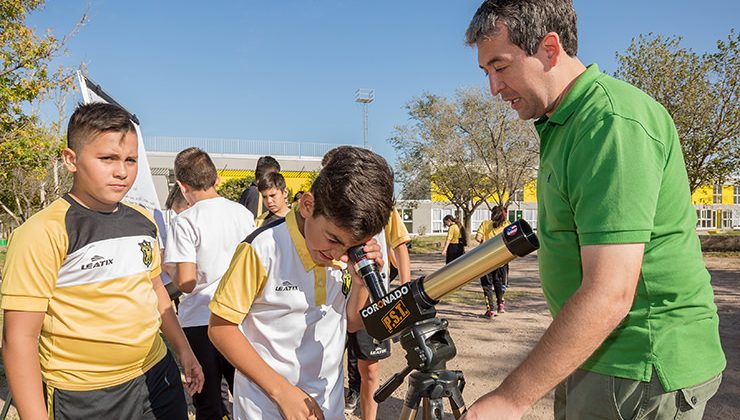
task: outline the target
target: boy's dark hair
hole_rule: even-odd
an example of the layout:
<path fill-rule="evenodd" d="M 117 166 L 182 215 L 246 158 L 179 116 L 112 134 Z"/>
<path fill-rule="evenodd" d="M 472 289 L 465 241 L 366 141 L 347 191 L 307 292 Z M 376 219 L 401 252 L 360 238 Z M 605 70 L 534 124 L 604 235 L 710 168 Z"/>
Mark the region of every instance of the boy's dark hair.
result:
<path fill-rule="evenodd" d="M 305 192 L 301 190 L 297 192 L 296 192 L 294 196 L 292 201 L 293 203 L 298 202 Z"/>
<path fill-rule="evenodd" d="M 269 172 L 262 175 L 262 177 L 258 179 L 257 183 L 257 187 L 259 192 L 265 191 L 272 188 L 282 191 L 286 189 L 286 182 L 282 174 L 278 172 Z"/>
<path fill-rule="evenodd" d="M 92 141 L 98 134 L 111 131 L 120 133 L 125 136 L 129 131 L 135 131 L 135 127 L 133 123 L 131 114 L 119 106 L 107 103 L 99 102 L 87 104 L 79 104 L 70 118 L 67 130 L 67 146 L 74 151 L 77 152 L 86 144 Z"/>
<path fill-rule="evenodd" d="M 195 147 L 190 147 L 179 152 L 175 158 L 174 167 L 175 177 L 179 182 L 183 183 L 196 190 L 202 191 L 214 186 L 217 180 L 218 176 L 216 168 L 209 155 L 204 151 Z"/>
<path fill-rule="evenodd" d="M 165 204 L 165 208 L 169 210 L 169 209 L 173 209 L 176 205 L 188 204 L 178 184 L 176 182 L 172 187 L 168 194 Z"/>
<path fill-rule="evenodd" d="M 255 180 L 259 181 L 265 174 L 272 172 L 278 172 L 281 170 L 279 162 L 271 156 L 263 156 L 258 159 L 255 171 Z"/>
<path fill-rule="evenodd" d="M 394 204 L 393 194 L 394 182 L 392 170 L 384 158 L 367 149 L 349 146 L 340 146 L 328 152 L 331 156 L 314 181 L 310 190 L 314 197 L 314 216 L 323 216 L 339 227 L 348 231 L 356 241 L 361 241 L 380 232 L 388 222 L 389 215 Z"/>
<path fill-rule="evenodd" d="M 576 57 L 578 46 L 576 23 L 577 19 L 571 0 L 486 0 L 479 8 L 472 19 L 466 32 L 466 44 L 473 46 L 486 37 L 495 36 L 498 30 L 495 25 L 497 21 L 503 24 L 508 28 L 510 41 L 531 56 L 536 52 L 541 41 L 548 32 L 554 32 L 558 34 L 564 50 L 570 57 Z"/>
<path fill-rule="evenodd" d="M 457 219 L 453 216 L 449 214 L 445 216 L 444 215 L 443 221 L 450 221 L 458 226 L 460 233 L 461 237 L 460 240 L 463 246 L 467 246 L 468 243 L 467 232 L 463 224 Z"/>

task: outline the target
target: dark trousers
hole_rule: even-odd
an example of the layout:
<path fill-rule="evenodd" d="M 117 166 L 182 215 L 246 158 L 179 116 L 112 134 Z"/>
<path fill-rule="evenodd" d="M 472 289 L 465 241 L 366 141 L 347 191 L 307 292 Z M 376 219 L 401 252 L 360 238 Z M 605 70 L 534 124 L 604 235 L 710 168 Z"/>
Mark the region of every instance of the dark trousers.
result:
<path fill-rule="evenodd" d="M 220 420 L 230 415 L 228 396 L 223 396 L 221 385 L 224 378 L 228 384 L 229 388 L 233 395 L 234 368 L 209 340 L 207 333 L 207 326 L 199 326 L 182 328 L 195 355 L 203 370 L 204 376 L 204 384 L 201 392 L 193 395 L 193 404 L 196 410 L 196 420 Z"/>
<path fill-rule="evenodd" d="M 177 364 L 169 351 L 164 358 L 144 374 L 122 384 L 96 390 L 76 391 L 55 389 L 49 386 L 44 386 L 44 400 L 48 403 L 51 398 L 51 411 L 48 417 L 60 420 L 94 419 L 181 420 L 187 420 L 188 416 L 185 396 Z"/>
<path fill-rule="evenodd" d="M 493 293 L 495 293 L 497 304 L 504 304 L 504 295 L 508 282 L 508 276 L 509 266 L 507 264 L 480 278 L 481 284 L 486 300 L 487 310 L 492 311 L 494 307 L 493 300 Z"/>
<path fill-rule="evenodd" d="M 453 244 L 452 243 L 448 245 L 446 256 L 446 264 L 448 264 L 465 253 L 464 247 L 461 243 Z"/>

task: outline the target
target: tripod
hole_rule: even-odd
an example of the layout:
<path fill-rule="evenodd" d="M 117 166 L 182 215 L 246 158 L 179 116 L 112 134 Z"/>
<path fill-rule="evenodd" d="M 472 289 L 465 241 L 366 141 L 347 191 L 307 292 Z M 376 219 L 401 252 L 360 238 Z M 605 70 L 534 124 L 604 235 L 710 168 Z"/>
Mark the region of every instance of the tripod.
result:
<path fill-rule="evenodd" d="M 454 417 L 458 420 L 466 410 L 462 395 L 465 384 L 465 380 L 462 371 L 451 371 L 446 369 L 446 362 L 456 356 L 456 348 L 447 330 L 448 323 L 446 319 L 430 318 L 413 324 L 401 333 L 401 344 L 406 352 L 407 366 L 379 388 L 374 397 L 375 401 L 381 402 L 403 383 L 404 379 L 413 370 L 419 370 L 410 375 L 408 388 L 399 420 L 414 420 L 421 402 L 424 420 L 442 419 L 444 413 L 443 398 L 449 399 Z"/>

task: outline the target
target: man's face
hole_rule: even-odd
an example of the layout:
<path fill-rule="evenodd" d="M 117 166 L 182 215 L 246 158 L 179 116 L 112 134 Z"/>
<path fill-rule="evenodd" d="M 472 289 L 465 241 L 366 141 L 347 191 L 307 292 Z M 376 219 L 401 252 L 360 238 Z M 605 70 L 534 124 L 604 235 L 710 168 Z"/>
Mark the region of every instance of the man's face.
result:
<path fill-rule="evenodd" d="M 510 103 L 511 107 L 517 112 L 520 119 L 525 120 L 542 117 L 553 106 L 554 100 L 548 93 L 548 81 L 544 58 L 545 51 L 541 46 L 533 56 L 528 56 L 525 51 L 510 41 L 508 27 L 497 22 L 498 33 L 494 36 L 482 39 L 477 44 L 479 66 L 484 70 L 489 81 L 491 93 L 495 96 L 500 94 L 503 100 Z"/>
<path fill-rule="evenodd" d="M 86 206 L 93 210 L 106 212 L 113 211 L 129 190 L 135 181 L 138 167 L 137 137 L 135 132 L 131 131 L 125 134 L 118 132 L 104 132 L 97 135 L 94 140 L 83 145 L 77 153 L 68 148 L 64 150 L 65 165 L 70 172 L 74 173 L 74 184 L 71 192 L 76 197 Z"/>
<path fill-rule="evenodd" d="M 274 188 L 270 188 L 259 193 L 263 196 L 263 201 L 269 210 L 271 212 L 275 214 L 280 213 L 287 210 L 287 197 L 288 193 L 287 189 L 281 191 L 281 190 Z"/>

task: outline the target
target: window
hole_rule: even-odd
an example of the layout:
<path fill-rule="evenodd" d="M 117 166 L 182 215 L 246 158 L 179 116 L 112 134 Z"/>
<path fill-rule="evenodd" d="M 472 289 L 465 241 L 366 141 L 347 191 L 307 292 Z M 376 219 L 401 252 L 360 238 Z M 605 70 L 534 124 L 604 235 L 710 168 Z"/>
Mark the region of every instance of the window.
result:
<path fill-rule="evenodd" d="M 432 233 L 441 233 L 446 231 L 446 227 L 444 225 L 442 221 L 445 216 L 449 214 L 449 215 L 453 215 L 454 212 L 453 209 L 437 208 L 432 208 Z"/>
<path fill-rule="evenodd" d="M 740 185 L 736 185 L 735 187 L 734 185 L 733 199 L 733 203 L 736 204 L 740 204 Z"/>
<path fill-rule="evenodd" d="M 732 229 L 733 225 L 733 211 L 730 209 L 722 209 L 721 212 L 721 229 Z"/>
<path fill-rule="evenodd" d="M 721 204 L 722 202 L 722 186 L 720 185 L 715 185 L 713 191 L 713 203 L 716 204 Z"/>
<path fill-rule="evenodd" d="M 715 228 L 716 224 L 716 212 L 711 209 L 697 209 L 697 229 L 710 229 Z"/>
<path fill-rule="evenodd" d="M 732 220 L 732 228 L 735 229 L 740 229 L 740 209 L 733 209 L 732 212 L 733 213 Z"/>
<path fill-rule="evenodd" d="M 480 226 L 483 221 L 490 219 L 491 211 L 486 207 L 482 206 L 475 210 L 476 211 L 472 214 L 471 221 L 471 232 L 476 232 Z"/>
<path fill-rule="evenodd" d="M 405 226 L 408 232 L 413 232 L 413 209 L 401 209 L 401 211 L 400 215 Z"/>

